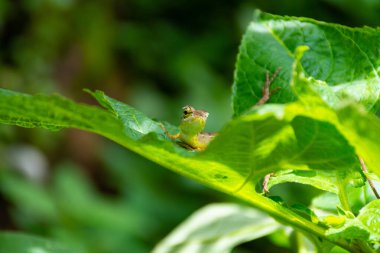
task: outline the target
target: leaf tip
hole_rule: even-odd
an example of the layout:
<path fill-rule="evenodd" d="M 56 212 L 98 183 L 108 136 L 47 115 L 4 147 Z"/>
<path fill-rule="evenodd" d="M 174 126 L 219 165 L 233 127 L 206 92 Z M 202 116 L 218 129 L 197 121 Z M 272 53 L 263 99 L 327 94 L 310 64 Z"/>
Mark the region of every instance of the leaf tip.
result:
<path fill-rule="evenodd" d="M 253 13 L 253 20 L 255 21 L 259 19 L 262 13 L 263 12 L 259 9 L 255 9 Z"/>
<path fill-rule="evenodd" d="M 295 51 L 295 56 L 297 60 L 300 60 L 303 56 L 306 51 L 310 50 L 310 47 L 306 45 L 300 45 L 302 46 L 298 46 Z"/>
<path fill-rule="evenodd" d="M 100 95 L 104 95 L 104 92 L 99 90 L 97 90 L 93 91 L 88 88 L 84 88 L 83 91 L 87 93 L 96 98 L 96 97 Z"/>

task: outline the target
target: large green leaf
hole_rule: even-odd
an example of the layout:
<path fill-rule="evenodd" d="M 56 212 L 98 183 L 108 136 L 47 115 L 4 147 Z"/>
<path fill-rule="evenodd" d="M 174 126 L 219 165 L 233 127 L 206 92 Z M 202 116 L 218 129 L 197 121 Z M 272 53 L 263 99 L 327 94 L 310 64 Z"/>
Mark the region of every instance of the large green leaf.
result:
<path fill-rule="evenodd" d="M 35 236 L 27 235 L 23 234 L 6 232 L 2 232 L 0 235 L 0 253 L 44 253 L 78 253 L 83 251 L 75 249 L 68 247 L 56 242 L 48 240 Z"/>
<path fill-rule="evenodd" d="M 228 253 L 236 246 L 242 243 L 256 239 L 267 235 L 284 227 L 267 215 L 252 208 L 242 206 L 234 204 L 212 204 L 199 210 L 168 235 L 153 251 L 153 253 L 187 253 L 185 252 L 200 253 L 206 252 L 211 253 Z"/>
<path fill-rule="evenodd" d="M 254 183 L 269 171 L 292 165 L 300 167 L 307 167 L 307 160 L 311 158 L 300 153 L 305 145 L 297 145 L 297 138 L 292 129 L 299 125 L 292 126 L 287 114 L 286 106 L 275 106 L 263 107 L 254 113 L 234 120 L 224 128 L 206 152 L 198 153 L 186 150 L 168 139 L 156 123 L 129 106 L 108 97 L 101 92 L 97 92 L 95 97 L 112 112 L 110 113 L 90 106 L 80 105 L 56 95 L 52 96 L 31 96 L 4 90 L 0 90 L 0 118 L 2 123 L 11 124 L 27 127 L 42 127 L 55 130 L 64 127 L 72 127 L 98 133 L 168 168 L 212 187 L 247 200 L 261 209 L 265 210 L 278 218 L 288 220 L 296 226 L 305 222 L 301 217 L 296 216 L 291 220 L 287 219 L 290 215 L 288 210 L 272 201 L 254 193 Z M 331 132 L 331 141 L 339 143 L 342 153 L 349 157 L 353 156 L 353 151 L 332 127 Z M 340 162 L 343 167 L 352 165 L 353 160 L 344 158 Z M 322 164 L 326 164 L 330 156 L 336 163 L 336 158 L 328 154 L 323 154 Z M 322 234 L 322 230 L 313 224 L 309 224 L 308 228 L 313 228 Z M 273 152 L 278 153 L 279 159 L 269 159 Z M 319 145 L 312 141 L 310 148 L 320 149 Z M 255 162 L 251 158 L 251 153 L 256 153 Z M 302 103 L 294 106 L 303 107 Z M 316 125 L 325 123 L 317 121 Z M 315 133 L 317 141 L 319 133 Z M 316 164 L 313 158 L 312 165 Z"/>
<path fill-rule="evenodd" d="M 306 116 L 333 124 L 349 143 L 354 147 L 358 156 L 364 159 L 370 169 L 378 175 L 380 175 L 380 170 L 376 163 L 380 158 L 380 147 L 379 142 L 380 138 L 380 134 L 378 130 L 380 126 L 380 122 L 379 118 L 372 114 L 368 113 L 362 105 L 352 102 L 351 98 L 345 99 L 336 104 L 336 109 L 334 110 L 326 104 L 313 88 L 313 81 L 310 81 L 310 78 L 306 78 L 300 60 L 304 52 L 309 48 L 301 47 L 298 48 L 298 52 L 294 66 L 292 85 L 294 93 L 298 96 L 300 102 L 308 109 L 298 113 Z M 329 152 L 326 148 L 324 152 Z M 329 148 L 327 144 L 325 147 Z"/>
<path fill-rule="evenodd" d="M 314 83 L 315 88 L 329 104 L 335 106 L 337 102 L 348 96 L 365 106 L 366 110 L 376 110 L 380 94 L 380 81 L 379 77 L 380 65 L 380 28 L 352 28 L 321 22 L 306 18 L 286 17 L 268 14 L 257 11 L 252 22 L 249 26 L 241 44 L 235 72 L 235 80 L 233 88 L 233 105 L 235 115 L 240 115 L 245 112 L 261 98 L 261 88 L 265 80 L 266 71 L 273 73 L 277 68 L 281 67 L 280 73 L 273 83 L 273 87 L 281 87 L 280 91 L 273 95 L 270 102 L 275 103 L 288 103 L 296 98 L 289 85 L 292 71 L 291 65 L 295 59 L 294 53 L 296 48 L 302 45 L 307 45 L 310 49 L 302 59 L 302 65 L 307 76 L 319 81 Z"/>
<path fill-rule="evenodd" d="M 323 109 L 319 114 L 318 120 L 313 120 L 308 114 L 304 104 L 299 102 L 287 105 L 272 105 L 264 106 L 227 124 L 207 150 L 201 153 L 192 152 L 184 149 L 167 138 L 155 122 L 129 106 L 108 97 L 101 92 L 94 93 L 95 97 L 112 112 L 108 113 L 98 108 L 76 104 L 71 101 L 58 96 L 30 96 L 4 90 L 0 90 L 0 115 L 2 123 L 15 124 L 28 127 L 39 126 L 47 128 L 73 127 L 94 132 L 109 138 L 134 151 L 158 163 L 179 173 L 197 180 L 205 184 L 248 201 L 260 209 L 291 225 L 304 229 L 312 230 L 319 235 L 323 235 L 323 229 L 304 219 L 278 204 L 254 192 L 255 183 L 268 172 L 286 168 L 310 168 L 330 170 L 350 170 L 356 163 L 354 150 L 331 123 L 319 120 L 323 117 Z M 305 131 L 305 125 L 311 124 L 311 131 Z M 342 155 L 337 157 L 334 152 L 338 152 Z M 17 110 L 9 109 L 17 106 Z M 325 144 L 330 148 L 324 149 Z M 330 110 L 324 113 L 331 114 Z"/>

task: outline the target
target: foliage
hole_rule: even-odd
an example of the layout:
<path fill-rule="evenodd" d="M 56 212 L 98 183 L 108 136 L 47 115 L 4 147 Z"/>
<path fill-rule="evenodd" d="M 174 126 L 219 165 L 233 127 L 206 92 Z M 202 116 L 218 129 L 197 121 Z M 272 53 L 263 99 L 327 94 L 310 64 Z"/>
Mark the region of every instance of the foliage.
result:
<path fill-rule="evenodd" d="M 379 243 L 379 214 L 377 210 L 378 200 L 361 205 L 358 213 L 351 209 L 350 187 L 365 188 L 365 182 L 358 158 L 362 157 L 371 171 L 380 177 L 380 171 L 377 165 L 380 152 L 379 133 L 380 121 L 372 113 L 379 107 L 380 30 L 372 28 L 351 28 L 304 18 L 284 17 L 256 12 L 253 22 L 249 26 L 241 45 L 236 66 L 232 98 L 233 102 L 234 118 L 226 124 L 206 151 L 198 153 L 186 150 L 170 140 L 161 129 L 159 122 L 151 119 L 136 109 L 106 95 L 100 91 L 87 91 L 106 109 L 76 103 L 58 95 L 29 95 L 0 89 L 0 122 L 29 128 L 38 127 L 54 131 L 64 128 L 76 128 L 99 134 L 173 171 L 245 201 L 267 214 L 256 214 L 256 218 L 262 216 L 262 227 L 255 221 L 247 231 L 244 222 L 235 229 L 241 238 L 228 237 L 223 241 L 225 234 L 229 232 L 228 220 L 221 215 L 221 233 L 215 235 L 227 249 L 248 238 L 255 239 L 268 233 L 265 221 L 272 221 L 265 215 L 269 215 L 307 237 L 318 251 L 327 251 L 337 245 L 351 252 L 373 252 L 372 246 Z M 340 202 L 338 208 L 318 214 L 308 207 L 292 205 L 263 196 L 258 188 L 261 179 L 268 173 L 275 173 L 270 186 L 285 182 L 295 182 L 313 186 L 336 195 Z M 272 88 L 280 87 L 267 104 L 255 107 L 255 102 L 259 99 L 266 71 L 273 72 L 281 66 L 280 75 L 275 79 Z M 205 233 L 191 221 L 186 223 L 173 235 L 168 237 L 166 243 L 182 233 L 195 231 L 202 241 L 208 239 L 212 226 Z M 184 247 L 204 247 L 185 237 L 174 241 Z M 236 212 L 241 214 L 257 211 L 238 208 Z M 164 123 L 172 133 L 179 130 L 173 125 Z M 218 249 L 216 239 L 209 247 Z"/>
<path fill-rule="evenodd" d="M 218 252 L 222 253 L 231 251 L 233 247 L 247 241 L 253 240 L 274 232 L 282 227 L 278 222 L 264 214 L 254 209 L 234 204 L 213 204 L 203 208 L 195 213 L 173 232 L 153 250 L 154 253 L 175 252 Z"/>
<path fill-rule="evenodd" d="M 78 253 L 83 252 L 69 247 L 63 246 L 58 243 L 47 240 L 34 236 L 12 233 L 0 233 L 0 252 L 25 252 L 26 248 L 30 253 L 36 252 L 57 253 L 74 253 L 72 252 Z"/>

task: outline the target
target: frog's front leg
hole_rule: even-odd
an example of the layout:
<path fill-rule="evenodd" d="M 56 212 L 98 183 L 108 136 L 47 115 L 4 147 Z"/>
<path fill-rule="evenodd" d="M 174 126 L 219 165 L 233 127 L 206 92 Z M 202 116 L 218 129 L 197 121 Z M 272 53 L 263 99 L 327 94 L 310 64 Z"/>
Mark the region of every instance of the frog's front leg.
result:
<path fill-rule="evenodd" d="M 166 128 L 163 124 L 163 123 L 160 122 L 160 126 L 163 130 L 166 136 L 168 136 L 171 140 L 175 140 L 179 138 L 180 138 L 180 133 L 175 134 L 173 135 L 168 132 Z"/>

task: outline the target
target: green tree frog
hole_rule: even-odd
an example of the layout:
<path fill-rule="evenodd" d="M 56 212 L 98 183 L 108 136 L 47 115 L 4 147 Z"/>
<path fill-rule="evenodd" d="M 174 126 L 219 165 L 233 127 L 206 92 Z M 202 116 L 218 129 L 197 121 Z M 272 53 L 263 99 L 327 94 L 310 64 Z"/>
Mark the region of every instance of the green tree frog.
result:
<path fill-rule="evenodd" d="M 174 140 L 179 139 L 181 145 L 188 149 L 197 151 L 201 151 L 205 150 L 209 143 L 216 135 L 216 133 L 210 133 L 202 132 L 204 128 L 209 114 L 207 111 L 194 109 L 192 106 L 187 105 L 183 107 L 183 113 L 181 122 L 179 128 L 180 128 L 180 132 L 174 135 L 170 135 L 163 125 L 161 125 L 166 134 L 170 139 Z"/>

